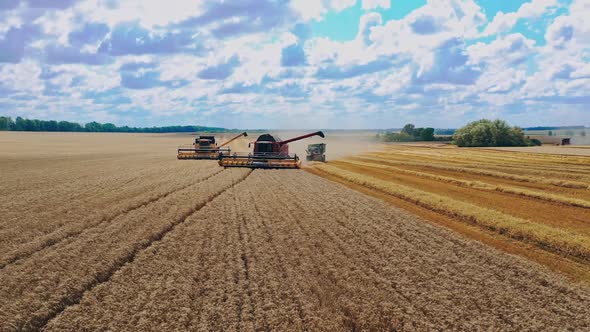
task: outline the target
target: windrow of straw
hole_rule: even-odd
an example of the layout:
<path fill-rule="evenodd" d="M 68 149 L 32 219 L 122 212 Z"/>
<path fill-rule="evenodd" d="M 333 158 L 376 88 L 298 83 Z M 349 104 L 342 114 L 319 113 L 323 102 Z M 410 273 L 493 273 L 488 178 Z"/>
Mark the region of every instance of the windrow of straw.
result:
<path fill-rule="evenodd" d="M 543 177 L 529 176 L 519 175 L 483 169 L 477 168 L 470 168 L 459 166 L 450 166 L 433 163 L 419 162 L 395 161 L 386 160 L 381 158 L 367 157 L 361 157 L 358 159 L 371 161 L 391 165 L 424 166 L 428 166 L 429 168 L 452 171 L 467 173 L 471 174 L 489 176 L 522 182 L 547 184 L 559 187 L 578 189 L 590 189 L 590 184 L 584 182 L 554 179 Z"/>
<path fill-rule="evenodd" d="M 474 159 L 493 162 L 520 162 L 520 163 L 553 165 L 557 164 L 573 166 L 573 167 L 586 165 L 590 162 L 590 157 L 578 156 L 573 156 L 546 154 L 518 152 L 497 151 L 482 149 L 441 149 L 408 147 L 404 148 L 395 147 L 385 150 L 384 153 L 391 154 L 413 155 L 422 156 L 433 156 L 455 160 Z"/>
<path fill-rule="evenodd" d="M 543 224 L 515 217 L 493 210 L 460 201 L 447 197 L 423 191 L 398 184 L 385 181 L 369 176 L 348 171 L 327 165 L 317 165 L 319 170 L 357 184 L 383 192 L 414 203 L 431 210 L 482 226 L 515 239 L 528 241 L 538 246 L 567 256 L 571 255 L 586 260 L 590 260 L 590 238 Z"/>
<path fill-rule="evenodd" d="M 387 170 L 433 180 L 454 184 L 460 186 L 490 191 L 495 191 L 513 194 L 537 199 L 552 202 L 586 208 L 590 208 L 590 202 L 582 199 L 579 199 L 552 194 L 541 191 L 536 191 L 503 185 L 496 185 L 478 181 L 463 180 L 452 177 L 444 176 L 423 172 L 414 171 L 396 167 L 356 161 L 345 161 L 351 164 Z"/>
<path fill-rule="evenodd" d="M 514 161 L 484 161 L 473 158 L 457 159 L 451 160 L 446 158 L 434 157 L 427 157 L 411 155 L 404 155 L 377 153 L 367 153 L 362 156 L 374 157 L 390 161 L 412 161 L 426 163 L 433 163 L 451 166 L 478 168 L 494 170 L 498 170 L 504 172 L 508 171 L 510 173 L 516 171 L 523 175 L 527 175 L 554 176 L 559 178 L 563 178 L 588 182 L 590 181 L 590 169 L 584 166 L 574 167 L 566 166 L 558 164 L 537 164 Z"/>

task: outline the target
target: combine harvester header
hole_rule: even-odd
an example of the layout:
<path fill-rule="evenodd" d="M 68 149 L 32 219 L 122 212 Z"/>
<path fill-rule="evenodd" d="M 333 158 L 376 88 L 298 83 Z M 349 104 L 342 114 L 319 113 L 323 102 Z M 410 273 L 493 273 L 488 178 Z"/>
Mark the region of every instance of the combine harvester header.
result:
<path fill-rule="evenodd" d="M 286 168 L 291 169 L 296 168 L 300 168 L 301 162 L 296 154 L 289 154 L 288 143 L 314 136 L 326 137 L 321 130 L 316 132 L 300 136 L 283 141 L 279 137 L 268 134 L 260 135 L 257 140 L 248 146 L 254 145 L 253 153 L 242 153 L 226 154 L 220 155 L 219 164 L 224 167 L 238 167 L 261 168 Z"/>
<path fill-rule="evenodd" d="M 230 148 L 223 148 L 227 145 L 237 139 L 243 136 L 246 137 L 248 133 L 244 132 L 218 146 L 214 136 L 199 136 L 195 141 L 193 145 L 183 146 L 179 146 L 177 154 L 177 159 L 183 159 L 204 160 L 202 159 L 217 160 L 222 155 L 231 153 Z"/>

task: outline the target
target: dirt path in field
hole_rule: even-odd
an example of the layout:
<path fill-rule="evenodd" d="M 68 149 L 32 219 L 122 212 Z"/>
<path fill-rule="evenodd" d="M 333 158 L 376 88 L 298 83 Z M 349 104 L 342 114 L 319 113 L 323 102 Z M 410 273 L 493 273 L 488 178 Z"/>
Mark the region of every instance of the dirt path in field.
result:
<path fill-rule="evenodd" d="M 538 265 L 493 249 L 426 222 L 386 203 L 303 171 L 257 170 L 242 181 L 224 191 L 161 238 L 136 253 L 133 259 L 102 283 L 83 292 L 78 303 L 67 303 L 65 310 L 42 326 L 48 331 L 91 330 L 346 330 L 488 330 L 492 327 L 498 330 L 590 330 L 590 289 L 570 283 Z"/>

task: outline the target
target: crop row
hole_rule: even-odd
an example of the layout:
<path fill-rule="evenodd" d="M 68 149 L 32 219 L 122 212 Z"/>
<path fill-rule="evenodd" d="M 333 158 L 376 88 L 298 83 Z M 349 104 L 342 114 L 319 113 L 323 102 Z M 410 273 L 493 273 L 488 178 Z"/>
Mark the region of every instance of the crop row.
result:
<path fill-rule="evenodd" d="M 411 153 L 401 153 L 392 147 L 384 152 L 376 153 L 367 153 L 367 155 L 372 155 L 381 158 L 389 159 L 423 161 L 430 162 L 434 161 L 445 164 L 454 165 L 462 165 L 487 166 L 504 168 L 508 167 L 510 168 L 514 167 L 522 171 L 532 170 L 537 171 L 547 171 L 566 174 L 564 167 L 557 162 L 551 163 L 543 163 L 527 161 L 504 157 L 489 155 L 484 159 L 480 156 L 471 156 L 468 151 L 461 155 L 449 155 L 446 148 L 437 154 L 419 155 Z M 568 165 L 568 171 L 577 176 L 586 176 L 590 175 L 590 171 L 581 164 L 579 165 Z"/>
<path fill-rule="evenodd" d="M 493 210 L 432 193 L 427 192 L 410 187 L 382 180 L 366 175 L 348 171 L 327 165 L 318 165 L 318 169 L 351 182 L 381 191 L 394 196 L 407 200 L 434 211 L 462 219 L 479 225 L 516 239 L 522 239 L 533 243 L 542 248 L 546 248 L 565 255 L 570 255 L 590 260 L 590 241 L 588 237 L 539 223 L 512 216 Z"/>
<path fill-rule="evenodd" d="M 472 160 L 503 161 L 539 164 L 566 164 L 574 166 L 579 166 L 587 164 L 589 158 L 582 156 L 574 156 L 517 152 L 497 151 L 485 149 L 451 149 L 404 147 L 396 146 L 385 151 L 388 153 L 427 156 L 433 156 L 459 160 L 467 158 Z"/>
<path fill-rule="evenodd" d="M 84 202 L 73 200 L 64 195 L 61 201 L 57 202 L 40 203 L 36 213 L 32 206 L 30 212 L 22 212 L 16 220 L 6 222 L 0 230 L 0 268 L 5 265 L 64 239 L 78 234 L 82 231 L 113 219 L 120 215 L 159 199 L 173 192 L 186 187 L 207 178 L 220 171 L 217 167 L 204 167 L 190 172 L 188 176 L 178 176 L 164 168 L 150 176 L 139 176 L 134 183 L 123 183 L 114 181 L 109 183 L 113 190 L 106 193 L 101 197 L 93 197 Z M 70 194 L 76 196 L 75 191 Z M 57 206 L 54 211 L 52 206 Z"/>
<path fill-rule="evenodd" d="M 474 329 L 492 326 L 506 329 L 555 327 L 575 329 L 588 324 L 588 295 L 584 290 L 569 286 L 524 261 L 497 252 L 416 219 L 379 201 L 301 171 L 263 171 L 257 170 L 244 181 L 227 190 L 125 266 L 108 281 L 87 292 L 78 304 L 69 307 L 46 326 L 47 330 L 136 330 L 149 329 L 172 330 L 351 330 Z"/>
<path fill-rule="evenodd" d="M 430 168 L 438 170 L 446 170 L 471 174 L 488 176 L 522 182 L 547 184 L 560 187 L 579 189 L 590 189 L 590 185 L 588 182 L 564 180 L 560 179 L 552 179 L 547 176 L 540 174 L 542 176 L 529 176 L 513 174 L 506 172 L 501 172 L 493 170 L 490 170 L 488 165 L 481 165 L 480 168 L 475 168 L 465 167 L 468 165 L 453 166 L 432 162 L 417 162 L 405 159 L 405 160 L 394 160 L 372 157 L 363 156 L 358 159 L 365 160 L 374 162 L 378 162 L 382 164 L 398 165 L 417 166 L 427 166 Z"/>
<path fill-rule="evenodd" d="M 464 180 L 452 177 L 423 172 L 414 171 L 392 166 L 382 165 L 370 162 L 355 161 L 350 161 L 346 162 L 355 165 L 365 166 L 416 176 L 422 178 L 449 183 L 461 186 L 480 190 L 495 191 L 513 194 L 537 199 L 546 201 L 559 203 L 574 206 L 586 208 L 590 208 L 590 201 L 553 194 L 542 191 L 535 191 L 527 189 L 503 185 L 496 185 L 487 183 L 480 181 L 476 181 Z"/>
<path fill-rule="evenodd" d="M 168 174 L 181 171 L 175 164 L 148 165 L 141 169 L 136 169 L 137 165 L 128 165 L 126 170 L 122 170 L 119 166 L 112 165 L 100 171 L 92 170 L 82 172 L 82 179 L 75 179 L 75 175 L 79 175 L 80 170 L 75 168 L 70 169 L 73 179 L 63 179 L 59 177 L 55 183 L 43 184 L 37 184 L 35 190 L 22 192 L 17 190 L 20 186 L 20 182 L 12 183 L 5 181 L 6 187 L 10 188 L 10 193 L 0 197 L 0 209 L 5 217 L 0 222 L 0 230 L 10 226 L 16 221 L 23 222 L 23 215 L 30 216 L 42 215 L 49 217 L 67 213 L 72 214 L 101 203 L 102 200 L 109 204 L 109 199 L 126 197 L 144 189 L 152 189 L 152 183 Z M 53 170 L 47 170 L 47 177 L 51 178 L 57 173 Z M 30 179 L 21 179 L 21 182 L 28 183 Z"/>
<path fill-rule="evenodd" d="M 544 224 L 561 229 L 566 229 L 576 233 L 590 234 L 590 226 L 584 221 L 590 218 L 590 209 L 561 204 L 497 191 L 480 190 L 473 188 L 429 179 L 388 170 L 338 161 L 332 161 L 329 165 L 353 172 L 368 175 L 383 181 L 398 184 L 483 207 L 501 212 L 506 214 Z M 565 189 L 539 185 L 522 185 L 523 188 L 577 198 L 590 199 L 590 194 L 578 196 L 580 191 L 586 192 L 586 190 Z M 433 174 L 442 175 L 467 180 L 481 181 L 493 184 L 513 186 L 520 189 L 519 183 L 457 173 L 442 171 L 432 171 Z M 414 210 L 423 212 L 430 216 L 437 215 L 409 202 L 402 202 L 398 199 L 392 198 L 385 198 L 393 203 L 397 202 Z M 468 225 L 457 219 L 455 226 L 462 228 L 474 228 L 475 225 Z M 383 193 L 367 188 L 359 188 L 365 192 L 371 192 L 377 196 L 383 197 Z M 417 168 L 404 166 L 403 168 L 431 173 L 428 168 L 424 167 Z M 322 173 L 320 173 L 339 182 L 347 181 Z M 479 233 L 493 233 L 480 228 Z M 352 186 L 358 188 L 358 185 L 351 184 Z M 450 221 L 448 217 L 442 218 Z M 507 240 L 514 243 L 515 241 Z"/>
<path fill-rule="evenodd" d="M 150 246 L 176 227 L 214 198 L 247 176 L 249 170 L 226 170 L 204 181 L 172 193 L 158 200 L 118 216 L 96 227 L 85 230 L 76 236 L 56 244 L 46 250 L 37 252 L 15 264 L 6 266 L 0 273 L 0 321 L 6 329 L 25 330 L 34 330 L 42 327 L 50 320 L 68 306 L 77 303 L 85 292 L 99 284 L 109 280 L 114 273 L 124 265 L 133 261 L 137 253 Z"/>
<path fill-rule="evenodd" d="M 12 160 L 8 157 L 3 158 L 2 167 L 3 177 L 3 185 L 0 189 L 0 193 L 14 195 L 34 192 L 41 188 L 47 188 L 55 186 L 68 186 L 72 182 L 76 182 L 88 178 L 90 174 L 99 175 L 104 175 L 106 171 L 112 170 L 118 167 L 119 163 L 114 163 L 110 158 L 103 156 L 73 156 L 66 158 L 33 158 L 29 155 L 24 154 L 20 154 Z M 134 163 L 135 160 L 126 160 L 128 167 L 134 168 L 138 171 L 142 169 L 139 164 Z M 151 165 L 152 163 L 143 162 L 142 165 Z"/>

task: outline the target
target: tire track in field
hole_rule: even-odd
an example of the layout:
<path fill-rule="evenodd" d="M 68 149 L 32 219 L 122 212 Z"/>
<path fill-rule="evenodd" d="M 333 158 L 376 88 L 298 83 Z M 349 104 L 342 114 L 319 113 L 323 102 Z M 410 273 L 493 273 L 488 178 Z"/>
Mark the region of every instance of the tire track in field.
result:
<path fill-rule="evenodd" d="M 43 237 L 37 242 L 27 243 L 26 247 L 30 246 L 31 248 L 25 249 L 25 251 L 18 252 L 5 258 L 0 263 L 0 271 L 9 265 L 14 264 L 33 255 L 38 252 L 42 251 L 62 242 L 79 235 L 87 231 L 101 226 L 112 221 L 117 218 L 136 210 L 157 202 L 175 193 L 199 184 L 209 179 L 222 172 L 224 169 L 220 169 L 195 182 L 181 186 L 157 196 L 147 198 L 147 199 L 132 205 L 110 216 L 103 217 L 96 223 L 78 230 L 66 231 L 62 236 L 52 237 L 57 232 L 63 232 L 63 228 L 57 230 Z"/>
<path fill-rule="evenodd" d="M 304 191 L 313 197 L 322 197 L 314 187 L 310 187 L 305 177 L 297 176 L 296 172 L 280 174 L 267 171 L 264 175 L 268 180 L 269 189 L 273 192 L 275 198 L 271 201 L 262 199 L 257 200 L 257 213 L 261 218 L 268 221 L 263 223 L 260 228 L 269 238 L 268 243 L 272 250 L 271 257 L 276 257 L 279 263 L 277 267 L 283 272 L 282 278 L 293 292 L 289 296 L 296 304 L 295 310 L 290 317 L 301 320 L 307 330 L 332 329 L 323 324 L 334 319 L 329 317 L 341 317 L 350 329 L 359 328 L 352 309 L 340 301 L 350 290 L 350 280 L 338 278 L 333 272 L 339 269 L 357 270 L 350 265 L 350 258 L 358 259 L 358 253 L 351 249 L 347 249 L 347 245 L 354 244 L 343 240 L 325 229 L 325 222 L 331 223 L 335 214 L 328 214 L 327 220 L 316 212 L 326 210 L 319 201 L 309 201 L 307 197 L 299 195 Z M 390 287 L 379 276 L 380 271 L 361 271 L 357 272 L 365 280 L 376 280 L 386 288 Z M 253 197 L 262 197 L 260 188 L 253 188 L 255 192 L 247 195 Z M 399 293 L 398 299 L 402 302 L 415 306 Z M 370 270 L 374 265 L 361 260 Z M 369 287 L 373 294 L 378 294 L 377 288 Z M 310 275 L 316 278 L 301 278 L 300 275 Z M 351 235 L 343 234 L 346 239 Z M 321 303 L 319 308 L 314 302 Z M 290 188 L 297 188 L 297 193 Z M 320 282 L 317 278 L 326 279 Z M 274 183 L 282 183 L 278 187 Z M 315 258 L 320 258 L 319 263 Z M 288 271 L 286 267 L 293 269 Z"/>
<path fill-rule="evenodd" d="M 182 242 L 188 236 L 185 231 L 195 234 L 197 238 L 205 237 L 213 244 L 208 248 L 202 248 L 187 256 L 206 257 L 205 261 L 190 264 L 191 269 L 186 265 L 183 269 L 199 275 L 207 274 L 205 278 L 199 277 L 197 283 L 191 283 L 188 293 L 194 294 L 189 301 L 185 301 L 186 311 L 190 313 L 183 329 L 190 330 L 253 330 L 253 328 L 244 328 L 240 325 L 242 317 L 248 321 L 248 308 L 250 304 L 245 296 L 240 296 L 245 293 L 246 274 L 242 252 L 244 237 L 244 232 L 240 227 L 240 216 L 236 198 L 240 194 L 235 185 L 224 192 L 221 197 L 191 218 L 191 222 L 175 233 L 161 245 L 180 255 L 177 250 L 173 249 L 174 240 Z M 143 322 L 148 326 L 154 322 L 148 319 Z M 205 232 L 196 232 L 198 228 L 207 228 Z M 138 269 L 145 268 L 140 261 Z"/>
<path fill-rule="evenodd" d="M 129 206 L 144 202 L 147 198 L 156 196 L 199 179 L 215 170 L 215 168 L 199 168 L 183 178 L 174 177 L 175 172 L 169 172 L 176 167 L 167 167 L 160 170 L 159 174 L 116 169 L 113 171 L 132 173 L 137 179 L 134 185 L 126 186 L 115 180 L 124 178 L 117 176 L 107 176 L 103 174 L 94 174 L 90 180 L 77 183 L 78 190 L 70 189 L 66 191 L 55 190 L 46 194 L 40 194 L 32 200 L 25 199 L 20 205 L 28 206 L 25 210 L 11 203 L 6 204 L 6 198 L 12 202 L 18 199 L 13 196 L 4 198 L 4 202 L 0 202 L 0 211 L 4 211 L 5 219 L 0 219 L 0 262 L 4 263 L 4 259 L 29 247 L 37 245 L 42 240 L 64 235 L 60 233 L 94 224 L 124 210 Z M 101 192 L 104 184 L 109 188 L 105 193 Z M 46 196 L 43 204 L 38 202 L 41 196 Z M 94 193 L 90 199 L 86 194 L 87 190 Z M 145 174 L 151 174 L 147 178 Z"/>
<path fill-rule="evenodd" d="M 204 217 L 201 222 L 216 224 L 216 229 L 211 235 L 215 240 L 215 246 L 213 250 L 216 263 L 209 265 L 210 277 L 202 286 L 203 292 L 190 306 L 192 311 L 197 311 L 197 317 L 199 329 L 204 330 L 236 330 L 238 321 L 236 317 L 238 313 L 236 309 L 239 305 L 239 297 L 235 296 L 238 291 L 236 279 L 242 266 L 238 247 L 239 235 L 236 229 L 236 221 L 237 215 L 235 206 L 228 206 L 222 217 L 221 213 L 214 215 L 209 211 L 219 209 L 219 203 L 231 201 L 231 197 L 236 195 L 235 186 L 226 191 L 223 195 L 206 209 L 199 213 L 199 217 Z M 187 320 L 187 330 L 190 330 L 194 320 Z"/>
<path fill-rule="evenodd" d="M 250 282 L 250 264 L 248 258 L 248 246 L 252 250 L 251 234 L 245 216 L 237 209 L 238 217 L 237 229 L 239 244 L 239 252 L 243 267 L 240 272 L 243 274 L 243 279 L 237 279 L 236 283 L 239 288 L 241 288 L 246 297 L 247 298 L 240 297 L 237 312 L 238 322 L 237 331 L 248 330 L 248 329 L 244 327 L 245 323 L 255 324 L 256 318 L 256 311 L 253 301 L 252 290 Z M 244 311 L 247 310 L 250 315 L 250 319 L 246 322 L 244 322 Z M 234 196 L 234 206 L 238 206 L 238 201 L 236 196 Z M 253 326 L 249 326 L 252 330 Z"/>
<path fill-rule="evenodd" d="M 265 292 L 265 289 L 258 289 L 256 282 L 257 278 L 264 277 L 261 275 L 257 275 L 257 271 L 258 260 L 261 258 L 259 254 L 260 247 L 257 243 L 255 237 L 256 227 L 250 228 L 249 224 L 254 221 L 251 215 L 246 215 L 242 209 L 246 205 L 249 210 L 252 206 L 251 197 L 251 183 L 244 188 L 239 188 L 241 193 L 241 199 L 234 195 L 234 206 L 238 207 L 236 210 L 239 220 L 239 225 L 243 226 L 243 240 L 241 241 L 240 253 L 243 264 L 244 277 L 244 281 L 246 289 L 246 300 L 250 305 L 249 312 L 251 316 L 251 329 L 256 330 L 263 329 L 267 331 L 270 330 L 269 323 L 269 318 L 265 310 L 259 310 L 265 306 L 264 295 L 260 294 Z M 238 329 L 244 329 L 244 322 L 239 322 Z M 255 294 L 252 285 L 257 289 Z M 241 314 L 243 317 L 243 306 Z"/>
<path fill-rule="evenodd" d="M 211 265 L 210 261 L 212 260 L 211 255 L 205 253 L 215 252 L 213 248 L 214 244 L 211 234 L 215 222 L 209 222 L 204 224 L 204 231 L 200 234 L 204 234 L 203 239 L 199 247 L 198 254 L 195 266 L 200 267 L 210 266 Z M 202 286 L 206 284 L 211 279 L 211 271 L 208 269 L 197 269 L 197 276 L 193 276 L 193 280 L 195 283 L 194 287 L 199 289 L 197 296 L 193 297 L 191 295 L 191 302 L 198 302 L 205 292 Z M 197 313 L 198 317 L 202 311 L 199 307 L 198 310 L 191 310 L 191 314 Z M 188 330 L 190 326 L 185 326 L 186 330 Z M 224 192 L 226 192 L 232 189 L 229 189 Z"/>
<path fill-rule="evenodd" d="M 265 220 L 264 215 L 261 211 L 259 205 L 254 199 L 253 204 L 254 211 L 256 211 L 257 215 L 261 216 L 260 221 L 262 225 L 264 233 L 266 234 L 269 240 L 269 243 L 278 261 L 279 265 L 279 271 L 284 280 L 285 280 L 289 283 L 290 289 L 289 294 L 290 292 L 295 302 L 298 316 L 300 320 L 302 325 L 306 331 L 308 329 L 306 317 L 300 297 L 293 291 L 294 287 L 293 282 L 289 276 L 289 272 L 286 267 L 284 255 L 279 251 L 276 242 L 273 238 L 273 234 L 268 224 Z"/>
<path fill-rule="evenodd" d="M 175 196 L 169 198 L 157 206 L 151 205 L 151 209 L 146 208 L 128 215 L 100 229 L 96 229 L 83 234 L 68 243 L 64 243 L 38 257 L 36 261 L 26 261 L 22 264 L 12 266 L 0 275 L 0 320 L 7 330 L 40 330 L 67 308 L 78 303 L 85 293 L 99 285 L 109 281 L 113 275 L 125 265 L 133 261 L 137 255 L 160 241 L 167 234 L 228 189 L 247 178 L 250 172 L 241 172 L 225 171 L 228 178 L 219 173 L 217 177 L 192 190 L 187 189 Z M 203 194 L 202 199 L 197 200 L 192 197 Z M 176 201 L 180 205 L 167 206 Z M 79 257 L 79 261 L 72 261 L 73 257 Z M 77 273 L 81 268 L 84 272 Z"/>
<path fill-rule="evenodd" d="M 193 222 L 204 225 L 205 229 L 203 233 L 206 240 L 203 241 L 197 256 L 197 264 L 190 264 L 195 267 L 196 272 L 200 277 L 193 277 L 196 283 L 190 287 L 198 291 L 195 297 L 191 296 L 190 307 L 190 315 L 186 323 L 185 329 L 190 331 L 190 327 L 195 321 L 199 324 L 204 313 L 207 309 L 206 303 L 203 299 L 211 294 L 216 288 L 210 284 L 215 282 L 221 269 L 226 270 L 227 262 L 219 257 L 225 253 L 223 251 L 227 242 L 220 241 L 219 237 L 223 237 L 227 235 L 222 229 L 228 226 L 216 216 L 208 220 L 199 219 L 195 214 Z M 226 194 L 232 190 L 233 187 L 223 192 Z M 166 243 L 162 244 L 170 246 L 170 240 Z M 207 214 L 208 211 L 204 209 L 202 213 Z M 209 205 L 209 210 L 211 210 L 212 205 Z M 185 229 L 191 227 L 187 226 Z M 142 268 L 140 262 L 140 269 Z"/>
<path fill-rule="evenodd" d="M 171 223 L 153 236 L 146 243 L 132 251 L 127 255 L 118 260 L 107 272 L 98 276 L 95 281 L 74 294 L 62 300 L 54 311 L 49 315 L 37 321 L 33 326 L 34 329 L 42 330 L 49 322 L 71 306 L 78 304 L 86 292 L 90 291 L 97 286 L 103 283 L 109 282 L 113 275 L 125 265 L 133 263 L 138 254 L 148 249 L 162 240 L 166 235 L 172 231 L 179 225 L 183 224 L 190 217 L 209 204 L 218 197 L 231 188 L 247 179 L 251 171 L 243 177 L 234 182 L 228 187 L 221 190 L 205 200 L 205 201 L 195 206 L 190 210 L 181 216 L 178 221 Z M 215 174 L 221 173 L 224 169 L 223 169 Z"/>
<path fill-rule="evenodd" d="M 231 306 L 231 316 L 222 321 L 229 321 L 233 330 L 273 330 L 281 326 L 285 328 L 274 313 L 278 314 L 282 317 L 292 317 L 297 319 L 296 310 L 290 311 L 287 307 L 294 303 L 290 301 L 285 308 L 283 302 L 288 298 L 295 296 L 293 286 L 281 271 L 282 266 L 278 261 L 277 255 L 272 248 L 274 244 L 265 230 L 261 220 L 269 215 L 261 216 L 253 206 L 254 197 L 266 186 L 265 182 L 261 182 L 260 174 L 255 171 L 256 176 L 251 176 L 248 182 L 233 188 L 233 198 L 227 199 L 221 203 L 229 207 L 231 211 L 223 223 L 229 223 L 232 232 L 231 237 L 235 242 L 228 248 L 230 252 L 228 256 L 233 263 L 230 268 L 233 272 L 234 279 L 223 282 L 219 280 L 210 286 L 217 290 L 199 299 L 195 304 L 197 308 L 204 306 L 210 310 L 206 313 L 197 312 L 193 325 L 201 329 L 220 329 L 219 325 L 206 324 L 206 321 L 216 321 L 215 316 L 211 309 L 220 305 L 217 301 L 221 288 L 226 293 L 230 295 L 225 303 L 225 307 Z M 277 280 L 284 280 L 285 287 L 277 287 Z M 242 317 L 233 321 L 234 317 Z"/>

